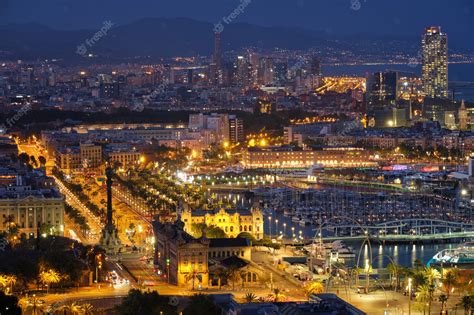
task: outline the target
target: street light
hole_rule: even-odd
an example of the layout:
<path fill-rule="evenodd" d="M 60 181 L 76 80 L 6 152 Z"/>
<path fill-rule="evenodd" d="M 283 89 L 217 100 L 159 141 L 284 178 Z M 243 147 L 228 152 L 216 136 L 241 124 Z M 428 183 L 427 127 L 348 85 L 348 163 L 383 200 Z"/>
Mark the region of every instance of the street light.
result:
<path fill-rule="evenodd" d="M 365 291 L 367 291 L 364 293 L 368 294 L 369 292 L 369 285 L 370 269 L 370 264 L 369 259 L 366 259 L 365 265 L 366 277 L 366 287 Z"/>
<path fill-rule="evenodd" d="M 275 222 L 276 229 L 275 230 L 277 237 L 278 235 L 278 219 L 276 219 Z"/>
<path fill-rule="evenodd" d="M 411 298 L 412 282 L 412 278 L 409 278 L 408 281 L 408 292 L 409 298 L 408 305 L 409 311 L 409 315 L 411 315 Z"/>
<path fill-rule="evenodd" d="M 286 223 L 283 223 L 284 233 L 283 232 L 285 239 L 286 237 Z"/>
<path fill-rule="evenodd" d="M 273 217 L 269 216 L 269 230 L 270 240 L 272 236 L 272 218 Z"/>

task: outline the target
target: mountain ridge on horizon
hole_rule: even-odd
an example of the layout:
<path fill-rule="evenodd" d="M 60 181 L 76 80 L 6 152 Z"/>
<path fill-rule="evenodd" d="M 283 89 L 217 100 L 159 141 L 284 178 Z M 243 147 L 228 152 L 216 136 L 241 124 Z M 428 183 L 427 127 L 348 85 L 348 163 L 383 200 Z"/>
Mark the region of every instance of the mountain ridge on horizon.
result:
<path fill-rule="evenodd" d="M 177 18 L 143 18 L 127 24 L 116 24 L 103 36 L 88 48 L 88 52 L 111 58 L 127 58 L 137 56 L 155 56 L 160 57 L 206 55 L 212 54 L 214 33 L 214 24 L 185 17 Z M 234 50 L 251 46 L 263 49 L 271 49 L 277 47 L 292 50 L 304 50 L 319 46 L 348 47 L 350 41 L 360 40 L 399 41 L 414 47 L 418 44 L 417 37 L 407 38 L 396 36 L 369 36 L 365 34 L 344 35 L 336 36 L 319 31 L 304 29 L 300 27 L 270 26 L 262 26 L 245 23 L 222 23 L 224 27 L 222 38 L 222 45 L 224 50 Z M 0 56 L 4 58 L 56 58 L 75 59 L 82 58 L 76 52 L 76 48 L 99 31 L 101 24 L 95 29 L 61 30 L 33 22 L 20 24 L 5 24 L 0 26 Z"/>

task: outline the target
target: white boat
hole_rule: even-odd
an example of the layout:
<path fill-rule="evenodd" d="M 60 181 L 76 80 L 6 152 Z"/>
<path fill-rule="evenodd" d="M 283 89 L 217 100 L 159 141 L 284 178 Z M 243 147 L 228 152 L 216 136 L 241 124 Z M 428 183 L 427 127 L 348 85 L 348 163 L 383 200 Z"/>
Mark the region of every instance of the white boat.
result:
<path fill-rule="evenodd" d="M 439 252 L 428 262 L 428 265 L 435 264 L 435 265 L 456 266 L 461 266 L 464 268 L 474 268 L 474 242 L 470 242 L 464 244 L 457 248 L 451 249 L 446 249 Z"/>

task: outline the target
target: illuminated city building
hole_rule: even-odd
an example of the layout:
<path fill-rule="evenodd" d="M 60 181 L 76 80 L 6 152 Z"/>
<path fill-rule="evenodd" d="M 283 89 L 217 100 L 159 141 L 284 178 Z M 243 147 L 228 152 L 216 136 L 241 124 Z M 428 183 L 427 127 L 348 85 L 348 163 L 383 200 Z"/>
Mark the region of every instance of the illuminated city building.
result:
<path fill-rule="evenodd" d="M 229 114 L 221 114 L 213 113 L 208 115 L 201 113 L 199 114 L 193 114 L 189 115 L 189 128 L 192 129 L 203 130 L 207 129 L 211 130 L 215 132 L 216 139 L 219 141 L 228 141 L 230 136 L 229 133 Z"/>
<path fill-rule="evenodd" d="M 279 147 L 268 147 L 264 148 L 254 147 L 244 150 L 242 163 L 245 168 L 253 169 L 256 168 L 273 168 L 277 169 L 284 168 L 308 168 L 313 166 L 334 167 L 359 167 L 376 166 L 375 162 L 370 161 L 370 156 L 368 152 L 358 148 L 349 148 L 345 147 L 337 148 L 325 148 L 321 150 L 304 150 L 300 148 L 292 146 L 283 146 Z"/>
<path fill-rule="evenodd" d="M 397 99 L 398 91 L 398 72 L 388 71 L 390 72 L 378 72 L 374 73 L 368 77 L 366 87 L 367 98 L 367 102 L 369 105 L 378 104 L 394 104 Z"/>
<path fill-rule="evenodd" d="M 245 87 L 246 86 L 250 83 L 250 79 L 252 68 L 251 66 L 243 56 L 238 56 L 237 59 L 235 66 L 235 81 L 240 85 Z"/>
<path fill-rule="evenodd" d="M 233 144 L 241 143 L 245 140 L 244 133 L 244 129 L 243 120 L 234 115 L 230 115 L 229 118 L 229 126 L 230 142 Z"/>
<path fill-rule="evenodd" d="M 209 259 L 219 260 L 235 256 L 248 261 L 251 261 L 251 245 L 250 241 L 246 238 L 214 238 L 210 239 L 209 248 Z"/>
<path fill-rule="evenodd" d="M 447 34 L 442 32 L 440 27 L 429 27 L 424 32 L 422 40 L 422 77 L 425 95 L 431 98 L 448 98 L 448 39 Z"/>
<path fill-rule="evenodd" d="M 257 283 L 263 272 L 260 267 L 251 264 L 251 244 L 249 240 L 245 238 L 213 238 L 208 239 L 204 233 L 200 238 L 195 238 L 185 231 L 185 223 L 178 217 L 177 221 L 173 222 L 160 222 L 160 218 L 156 215 L 153 225 L 155 236 L 155 244 L 154 263 L 159 272 L 169 283 L 184 287 L 190 287 L 192 280 L 189 279 L 191 273 L 196 273 L 195 287 L 202 288 L 206 288 L 209 286 L 218 286 L 218 272 L 223 269 L 238 268 L 239 272 L 242 276 L 242 281 L 249 285 Z"/>
<path fill-rule="evenodd" d="M 461 105 L 458 112 L 459 122 L 459 129 L 462 130 L 466 130 L 468 125 L 468 112 L 466 108 L 464 100 L 462 100 Z"/>
<path fill-rule="evenodd" d="M 218 70 L 220 69 L 221 65 L 222 58 L 221 43 L 221 33 L 219 32 L 215 32 L 214 37 L 214 48 L 213 63 L 216 64 Z"/>
<path fill-rule="evenodd" d="M 322 72 L 321 61 L 319 57 L 313 56 L 311 62 L 310 73 L 315 76 L 322 76 Z"/>
<path fill-rule="evenodd" d="M 84 169 L 93 168 L 97 168 L 101 165 L 103 160 L 102 151 L 102 146 L 89 143 L 84 143 L 77 147 L 62 147 L 57 150 L 56 155 L 56 166 L 60 169 L 67 174 L 78 171 Z"/>
<path fill-rule="evenodd" d="M 204 287 L 208 287 L 209 277 L 208 262 L 209 240 L 204 236 L 198 239 L 194 238 L 184 230 L 185 223 L 181 221 L 179 217 L 174 224 L 168 223 L 161 223 L 159 217 L 155 217 L 153 224 L 155 239 L 155 246 L 154 263 L 158 270 L 169 283 L 184 287 L 187 283 L 186 276 L 193 272 L 197 272 L 197 278 L 196 283 Z"/>
<path fill-rule="evenodd" d="M 2 187 L 0 187 L 0 215 L 3 219 L 0 223 L 0 230 L 4 231 L 8 229 L 8 225 L 14 223 L 19 229 L 19 234 L 36 235 L 38 230 L 38 226 L 45 224 L 49 226 L 50 230 L 48 234 L 63 235 L 64 229 L 64 207 L 65 203 L 64 198 L 59 192 L 53 189 L 47 189 L 43 187 L 37 187 L 31 183 L 27 183 L 25 179 L 20 176 L 17 176 L 15 184 Z"/>
<path fill-rule="evenodd" d="M 249 210 L 247 209 L 224 209 L 222 208 L 217 210 L 187 210 L 182 213 L 182 219 L 185 225 L 185 231 L 191 233 L 193 224 L 204 224 L 207 226 L 214 226 L 223 230 L 228 237 L 237 237 L 240 233 L 245 232 L 249 233 L 257 239 L 262 239 L 264 235 L 263 224 L 263 214 L 259 209 L 253 208 Z"/>
<path fill-rule="evenodd" d="M 113 165 L 114 162 L 118 162 L 123 166 L 129 166 L 140 162 L 141 154 L 136 150 L 132 148 L 116 146 L 108 146 L 105 153 L 107 161 Z"/>
<path fill-rule="evenodd" d="M 374 108 L 371 112 L 372 115 L 370 116 L 374 118 L 375 123 L 374 127 L 379 128 L 395 128 L 407 126 L 408 124 L 409 113 L 407 108 L 396 106 L 391 106 L 389 107 L 380 107 Z"/>
<path fill-rule="evenodd" d="M 262 57 L 259 59 L 258 72 L 257 70 L 258 83 L 261 85 L 265 85 L 272 84 L 274 79 L 273 59 L 268 57 Z"/>

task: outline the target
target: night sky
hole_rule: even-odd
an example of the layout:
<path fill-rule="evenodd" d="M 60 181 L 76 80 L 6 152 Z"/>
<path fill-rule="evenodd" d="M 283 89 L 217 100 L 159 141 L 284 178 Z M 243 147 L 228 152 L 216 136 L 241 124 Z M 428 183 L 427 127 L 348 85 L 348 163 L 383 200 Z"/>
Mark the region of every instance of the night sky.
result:
<path fill-rule="evenodd" d="M 459 43 L 466 39 L 466 47 L 474 47 L 474 0 L 240 0 L 250 2 L 243 13 L 238 16 L 234 21 L 269 26 L 295 26 L 308 29 L 321 30 L 329 34 L 341 35 L 359 33 L 408 37 L 419 37 L 424 27 L 431 25 L 441 25 L 451 38 Z M 229 14 L 239 5 L 240 1 L 234 0 L 0 0 L 0 24 L 15 23 L 36 22 L 60 29 L 96 28 L 105 20 L 111 20 L 120 25 L 146 17 L 188 17 L 203 21 L 214 22 Z"/>

